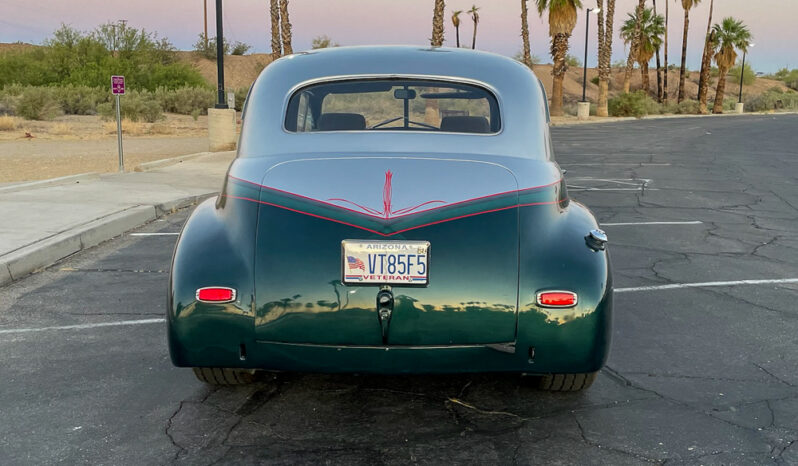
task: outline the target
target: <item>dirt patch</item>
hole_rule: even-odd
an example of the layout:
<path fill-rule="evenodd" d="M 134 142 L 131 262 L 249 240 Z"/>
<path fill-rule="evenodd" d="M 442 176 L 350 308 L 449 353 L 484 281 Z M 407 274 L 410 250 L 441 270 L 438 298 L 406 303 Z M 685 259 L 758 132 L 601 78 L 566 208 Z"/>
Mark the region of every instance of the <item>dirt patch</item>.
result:
<path fill-rule="evenodd" d="M 18 119 L 8 125 L 11 129 L 0 131 L 0 183 L 38 180 L 89 172 L 115 172 L 118 168 L 118 154 L 116 136 L 116 123 L 103 120 L 96 116 L 67 115 L 59 117 L 52 121 L 33 121 Z M 134 122 L 128 121 L 123 122 L 123 141 L 126 170 L 132 170 L 141 163 L 208 150 L 207 127 L 207 116 L 201 116 L 195 121 L 191 116 L 167 114 L 166 119 L 155 123 Z"/>

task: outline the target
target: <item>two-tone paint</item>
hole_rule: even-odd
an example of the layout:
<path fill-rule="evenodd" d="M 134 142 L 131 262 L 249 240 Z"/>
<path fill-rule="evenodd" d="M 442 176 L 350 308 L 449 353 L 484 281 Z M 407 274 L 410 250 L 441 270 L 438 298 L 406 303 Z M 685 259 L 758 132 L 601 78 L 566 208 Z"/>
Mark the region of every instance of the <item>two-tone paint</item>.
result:
<path fill-rule="evenodd" d="M 599 370 L 609 350 L 611 311 L 611 274 L 607 251 L 590 248 L 584 238 L 599 225 L 588 209 L 568 197 L 563 177 L 551 151 L 546 100 L 538 79 L 524 65 L 497 55 L 455 49 L 399 47 L 353 47 L 291 55 L 268 65 L 254 84 L 246 105 L 238 156 L 229 169 L 221 195 L 198 206 L 185 225 L 175 249 L 170 278 L 167 322 L 172 360 L 178 366 L 247 368 L 301 371 L 401 373 L 499 371 L 533 373 L 581 373 Z M 492 91 L 500 102 L 502 129 L 496 134 L 450 134 L 427 131 L 356 131 L 293 133 L 284 130 L 285 109 L 291 93 L 310 82 L 388 76 L 409 77 L 473 83 Z M 341 282 L 341 241 L 346 240 L 418 240 L 430 242 L 430 274 L 428 287 L 393 286 L 393 316 L 386 336 L 380 326 L 376 301 L 380 286 L 347 286 Z M 536 304 L 536 294 L 548 290 L 567 290 L 578 294 L 578 304 L 569 308 L 547 308 Z M 197 302 L 195 290 L 209 285 L 236 289 L 236 301 L 220 304 Z"/>

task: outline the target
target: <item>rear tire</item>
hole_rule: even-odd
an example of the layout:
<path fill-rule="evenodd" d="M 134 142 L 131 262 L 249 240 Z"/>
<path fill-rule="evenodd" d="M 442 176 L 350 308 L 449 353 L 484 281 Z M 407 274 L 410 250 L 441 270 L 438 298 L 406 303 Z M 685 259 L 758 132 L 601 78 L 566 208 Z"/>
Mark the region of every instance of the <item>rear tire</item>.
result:
<path fill-rule="evenodd" d="M 252 373 L 244 370 L 221 368 L 200 368 L 194 367 L 193 371 L 197 379 L 207 384 L 225 386 L 242 385 L 252 383 L 254 378 Z"/>
<path fill-rule="evenodd" d="M 588 373 L 564 374 L 549 374 L 545 375 L 540 378 L 538 388 L 549 391 L 556 392 L 578 391 L 586 389 L 590 387 L 597 377 L 598 371 L 594 372 Z"/>

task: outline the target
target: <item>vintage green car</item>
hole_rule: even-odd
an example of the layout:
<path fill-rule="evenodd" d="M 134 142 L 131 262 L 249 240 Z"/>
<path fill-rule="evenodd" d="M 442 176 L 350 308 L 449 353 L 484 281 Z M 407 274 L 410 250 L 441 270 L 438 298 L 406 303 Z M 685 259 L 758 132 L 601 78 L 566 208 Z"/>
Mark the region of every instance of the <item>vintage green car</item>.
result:
<path fill-rule="evenodd" d="M 528 68 L 507 57 L 461 49 L 405 47 L 344 47 L 289 55 L 269 65 L 253 84 L 245 106 L 237 158 L 231 165 L 220 196 L 201 203 L 186 222 L 173 254 L 167 308 L 169 348 L 174 365 L 193 368 L 199 380 L 219 385 L 249 382 L 256 370 L 403 374 L 478 372 L 504 372 L 537 375 L 544 390 L 578 390 L 590 386 L 607 357 L 611 333 L 612 283 L 605 236 L 588 208 L 569 199 L 563 174 L 552 153 L 546 96 L 540 82 Z"/>

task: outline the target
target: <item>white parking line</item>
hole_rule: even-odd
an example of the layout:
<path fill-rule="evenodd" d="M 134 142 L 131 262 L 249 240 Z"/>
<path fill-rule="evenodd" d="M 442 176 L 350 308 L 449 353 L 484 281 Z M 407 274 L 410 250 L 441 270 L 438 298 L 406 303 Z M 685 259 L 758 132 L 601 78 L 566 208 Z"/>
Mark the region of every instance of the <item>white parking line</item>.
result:
<path fill-rule="evenodd" d="M 643 190 L 643 188 L 594 188 L 578 187 L 574 187 L 568 184 L 568 190 L 571 191 L 636 191 L 638 192 Z M 654 188 L 645 188 L 646 191 L 656 191 L 660 189 Z"/>
<path fill-rule="evenodd" d="M 153 319 L 131 320 L 126 321 L 108 322 L 85 324 L 81 324 L 62 326 L 56 326 L 36 328 L 6 329 L 0 330 L 0 335 L 9 334 L 14 334 L 40 332 L 48 331 L 89 329 L 93 328 L 117 326 L 127 326 L 160 323 L 166 322 L 164 318 L 154 318 Z"/>
<path fill-rule="evenodd" d="M 152 233 L 131 233 L 128 235 L 133 236 L 173 236 L 179 235 L 179 232 L 154 232 Z"/>
<path fill-rule="evenodd" d="M 673 284 L 620 288 L 615 288 L 613 292 L 617 293 L 647 291 L 652 291 L 691 288 L 716 287 L 722 287 L 744 285 L 779 284 L 798 283 L 798 278 L 788 278 L 784 279 L 747 280 L 727 281 L 706 282 L 686 283 L 677 283 Z"/>
<path fill-rule="evenodd" d="M 703 224 L 703 221 L 653 221 L 649 222 L 629 222 L 607 223 L 601 223 L 601 226 L 626 226 L 649 225 L 694 225 Z"/>
<path fill-rule="evenodd" d="M 624 166 L 628 165 L 651 166 L 670 166 L 670 163 L 656 163 L 634 162 L 606 162 L 604 163 L 571 163 L 561 164 L 561 166 Z"/>

